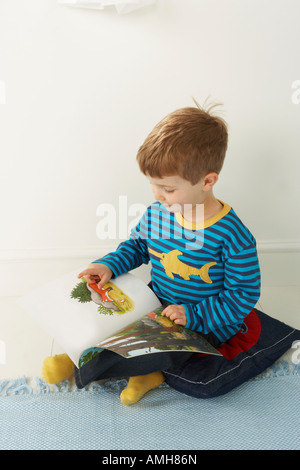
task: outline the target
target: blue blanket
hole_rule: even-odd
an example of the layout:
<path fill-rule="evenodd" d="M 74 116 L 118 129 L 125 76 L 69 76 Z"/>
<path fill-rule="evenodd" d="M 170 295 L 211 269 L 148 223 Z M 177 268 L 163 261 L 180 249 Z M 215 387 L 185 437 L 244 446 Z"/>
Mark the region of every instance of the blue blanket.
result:
<path fill-rule="evenodd" d="M 7 381 L 0 382 L 0 449 L 83 450 L 178 450 L 227 449 L 279 449 L 292 450 L 300 448 L 300 422 L 299 418 L 300 392 L 300 379 L 299 364 L 292 369 L 281 363 L 279 371 L 264 374 L 262 378 L 258 378 L 251 380 L 225 395 L 219 397 L 203 400 L 183 395 L 164 384 L 148 393 L 140 402 L 131 406 L 123 406 L 119 399 L 119 394 L 126 384 L 126 379 L 110 381 L 102 385 L 94 384 L 83 390 L 73 390 L 68 382 L 64 382 L 55 387 L 54 391 L 37 378 L 37 387 L 34 391 L 26 378 L 13 385 Z"/>

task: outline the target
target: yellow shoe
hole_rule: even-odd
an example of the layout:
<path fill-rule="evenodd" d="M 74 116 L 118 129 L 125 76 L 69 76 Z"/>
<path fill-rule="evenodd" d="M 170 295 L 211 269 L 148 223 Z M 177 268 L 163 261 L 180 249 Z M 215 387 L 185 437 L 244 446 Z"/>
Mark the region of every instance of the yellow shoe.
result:
<path fill-rule="evenodd" d="M 141 399 L 148 391 L 162 384 L 165 380 L 163 374 L 160 372 L 154 372 L 149 374 L 140 376 L 130 377 L 128 383 L 127 387 L 123 390 L 120 396 L 121 402 L 125 405 L 130 405 L 135 403 Z"/>
<path fill-rule="evenodd" d="M 52 356 L 46 358 L 43 363 L 42 370 L 42 375 L 46 382 L 50 384 L 55 384 L 68 379 L 72 377 L 74 373 L 74 364 L 67 354 L 62 354 L 58 355 Z"/>

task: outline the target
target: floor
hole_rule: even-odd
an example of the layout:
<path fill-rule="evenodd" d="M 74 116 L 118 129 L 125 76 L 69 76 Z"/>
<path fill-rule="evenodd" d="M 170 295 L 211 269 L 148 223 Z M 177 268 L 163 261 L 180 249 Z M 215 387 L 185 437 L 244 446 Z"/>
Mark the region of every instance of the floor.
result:
<path fill-rule="evenodd" d="M 0 380 L 6 378 L 13 378 L 25 376 L 41 376 L 41 368 L 43 359 L 49 355 L 63 352 L 61 349 L 45 331 L 41 329 L 37 323 L 17 305 L 15 297 L 0 297 L 0 322 L 1 326 L 0 335 Z M 291 286 L 277 287 L 264 287 L 262 295 L 257 308 L 274 317 L 290 325 L 300 329 L 300 286 Z"/>

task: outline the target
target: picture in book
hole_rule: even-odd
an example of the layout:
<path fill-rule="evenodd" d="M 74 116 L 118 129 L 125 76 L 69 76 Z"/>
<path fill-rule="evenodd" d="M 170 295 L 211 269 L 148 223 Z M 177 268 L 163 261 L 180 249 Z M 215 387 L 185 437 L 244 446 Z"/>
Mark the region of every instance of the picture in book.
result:
<path fill-rule="evenodd" d="M 94 346 L 89 348 L 82 352 L 79 362 L 79 367 L 81 367 L 100 353 L 103 349 L 107 349 L 128 358 L 151 353 L 169 351 L 204 352 L 210 354 L 219 354 L 206 340 L 201 334 L 178 325 L 165 316 L 161 315 L 163 308 L 161 307 L 143 315 L 142 317 L 116 332 L 108 338 L 103 340 Z M 85 280 L 81 280 L 71 292 L 71 297 L 83 303 L 93 301 L 97 306 L 98 314 L 103 315 L 124 314 L 134 308 L 134 302 L 126 293 L 111 281 L 107 283 L 100 290 L 97 284 L 88 284 Z"/>

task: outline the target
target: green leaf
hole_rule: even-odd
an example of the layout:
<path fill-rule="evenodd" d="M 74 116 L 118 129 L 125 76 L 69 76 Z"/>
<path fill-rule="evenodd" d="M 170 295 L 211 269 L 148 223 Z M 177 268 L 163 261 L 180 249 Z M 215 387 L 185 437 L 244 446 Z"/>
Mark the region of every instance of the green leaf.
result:
<path fill-rule="evenodd" d="M 92 301 L 91 294 L 92 293 L 88 290 L 86 282 L 82 282 L 82 281 L 75 286 L 71 293 L 71 298 L 77 299 L 79 302 L 84 303 Z"/>

